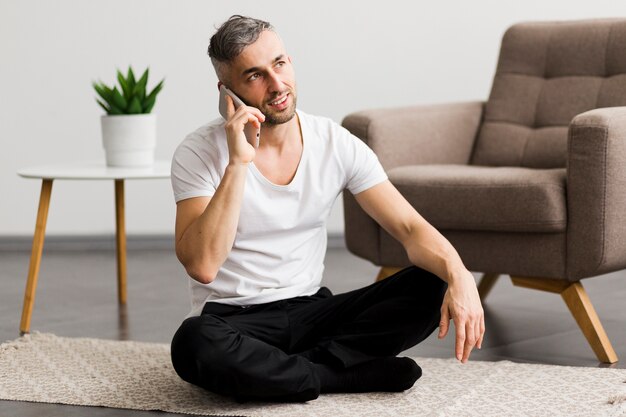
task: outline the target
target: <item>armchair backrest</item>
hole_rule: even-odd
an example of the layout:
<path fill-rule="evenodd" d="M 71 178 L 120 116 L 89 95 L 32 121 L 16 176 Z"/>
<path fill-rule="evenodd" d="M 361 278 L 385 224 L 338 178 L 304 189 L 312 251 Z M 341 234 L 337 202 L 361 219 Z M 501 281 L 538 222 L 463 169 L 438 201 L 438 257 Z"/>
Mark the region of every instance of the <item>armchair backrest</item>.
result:
<path fill-rule="evenodd" d="M 539 168 L 557 168 L 566 166 L 568 124 L 577 114 L 596 108 L 626 105 L 626 19 L 600 19 L 564 22 L 541 22 L 516 24 L 507 30 L 503 37 L 498 64 L 492 88 L 472 157 L 471 163 L 475 165 L 516 166 Z"/>

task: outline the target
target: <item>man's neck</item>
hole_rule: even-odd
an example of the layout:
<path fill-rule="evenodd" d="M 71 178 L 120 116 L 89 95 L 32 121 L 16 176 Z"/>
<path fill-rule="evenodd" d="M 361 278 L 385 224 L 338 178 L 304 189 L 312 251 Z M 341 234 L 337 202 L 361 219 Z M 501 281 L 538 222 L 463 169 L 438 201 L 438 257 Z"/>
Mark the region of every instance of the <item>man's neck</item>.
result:
<path fill-rule="evenodd" d="M 296 113 L 292 119 L 286 123 L 261 127 L 261 134 L 259 146 L 259 151 L 264 152 L 278 152 L 279 154 L 288 149 L 296 143 L 300 144 L 302 139 L 301 137 L 299 117 Z"/>

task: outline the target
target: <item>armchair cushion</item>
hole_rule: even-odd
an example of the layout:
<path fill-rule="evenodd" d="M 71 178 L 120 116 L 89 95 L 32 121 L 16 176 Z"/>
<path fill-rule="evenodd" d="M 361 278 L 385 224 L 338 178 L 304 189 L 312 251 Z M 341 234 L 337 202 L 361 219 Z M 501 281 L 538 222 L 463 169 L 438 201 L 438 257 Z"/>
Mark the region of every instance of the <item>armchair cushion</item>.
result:
<path fill-rule="evenodd" d="M 562 232 L 566 230 L 567 218 L 565 184 L 566 172 L 564 168 L 544 170 L 514 167 L 488 167 L 461 165 L 413 165 L 394 168 L 388 171 L 389 179 L 418 212 L 430 223 L 438 229 L 447 230 L 465 230 L 507 232 Z"/>
<path fill-rule="evenodd" d="M 567 128 L 571 120 L 578 114 L 600 107 L 626 106 L 626 56 L 623 52 L 626 47 L 626 22 L 622 19 L 598 19 L 569 22 L 538 22 L 517 24 L 508 29 L 503 37 L 500 56 L 490 96 L 485 109 L 485 118 L 480 130 L 471 163 L 478 165 L 548 168 L 565 167 L 567 151 Z"/>

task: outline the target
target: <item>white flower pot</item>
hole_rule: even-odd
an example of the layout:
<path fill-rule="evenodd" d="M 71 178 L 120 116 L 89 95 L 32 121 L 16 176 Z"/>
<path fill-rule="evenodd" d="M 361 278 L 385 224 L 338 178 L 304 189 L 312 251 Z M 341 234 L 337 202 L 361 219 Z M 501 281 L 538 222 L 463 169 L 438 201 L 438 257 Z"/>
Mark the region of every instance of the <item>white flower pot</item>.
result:
<path fill-rule="evenodd" d="M 106 159 L 107 166 L 118 167 L 145 167 L 154 164 L 154 152 L 156 145 L 156 114 L 138 114 L 136 115 L 105 115 L 101 117 L 102 136 Z"/>

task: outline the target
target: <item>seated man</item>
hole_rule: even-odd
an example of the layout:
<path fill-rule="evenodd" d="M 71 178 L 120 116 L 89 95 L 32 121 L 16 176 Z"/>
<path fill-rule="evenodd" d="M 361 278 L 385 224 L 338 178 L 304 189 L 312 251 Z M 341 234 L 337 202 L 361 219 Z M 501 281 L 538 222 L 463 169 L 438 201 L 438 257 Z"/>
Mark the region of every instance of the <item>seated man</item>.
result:
<path fill-rule="evenodd" d="M 237 108 L 229 96 L 227 118 L 214 120 L 187 136 L 175 152 L 172 165 L 172 183 L 177 206 L 175 238 L 177 255 L 190 277 L 192 311 L 175 334 L 171 347 L 173 366 L 182 379 L 216 393 L 233 396 L 236 400 L 309 401 L 326 392 L 402 391 L 412 387 L 422 370 L 411 358 L 395 356 L 425 339 L 439 326 L 441 339 L 447 334 L 450 318 L 456 323 L 456 358 L 465 364 L 473 348 L 482 344 L 485 318 L 474 279 L 447 240 L 426 222 L 390 183 L 375 154 L 364 143 L 328 118 L 312 116 L 296 108 L 297 93 L 292 60 L 269 22 L 233 15 L 210 39 L 209 53 L 219 80 L 245 103 Z M 387 279 L 337 296 L 321 284 L 327 240 L 325 223 L 335 199 L 347 188 L 368 214 L 403 244 L 413 265 Z M 245 139 L 244 127 L 249 124 L 261 129 L 260 145 L 256 148 Z"/>

